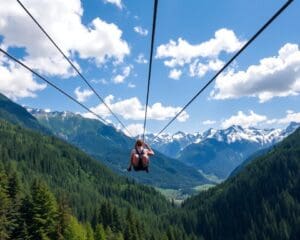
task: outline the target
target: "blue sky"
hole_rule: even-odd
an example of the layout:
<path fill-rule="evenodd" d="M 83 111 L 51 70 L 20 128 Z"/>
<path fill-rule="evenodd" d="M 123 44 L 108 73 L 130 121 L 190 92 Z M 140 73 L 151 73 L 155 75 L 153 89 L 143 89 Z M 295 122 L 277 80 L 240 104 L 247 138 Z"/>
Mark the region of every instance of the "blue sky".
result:
<path fill-rule="evenodd" d="M 76 64 L 98 92 L 133 132 L 139 132 L 141 128 L 145 100 L 151 30 L 153 0 L 91 0 L 87 1 L 73 0 L 68 1 L 24 0 L 23 2 Z M 157 27 L 150 95 L 150 118 L 147 125 L 147 132 L 158 132 L 167 122 L 210 78 L 258 29 L 286 1 L 230 0 L 223 1 L 211 0 L 160 0 L 158 7 Z M 270 128 L 286 126 L 290 120 L 300 121 L 300 58 L 299 45 L 300 33 L 299 12 L 300 6 L 299 1 L 295 1 L 230 67 L 227 71 L 190 106 L 183 117 L 168 128 L 167 132 L 175 132 L 179 130 L 189 132 L 202 131 L 210 127 L 225 128 L 232 124 Z M 117 124 L 80 78 L 76 77 L 54 48 L 41 33 L 16 2 L 0 0 L 1 7 L 0 14 L 0 45 L 14 54 L 98 113 L 112 122 Z M 85 112 L 81 108 L 57 92 L 0 55 L 0 91 L 19 103 L 27 106 L 62 111 Z"/>

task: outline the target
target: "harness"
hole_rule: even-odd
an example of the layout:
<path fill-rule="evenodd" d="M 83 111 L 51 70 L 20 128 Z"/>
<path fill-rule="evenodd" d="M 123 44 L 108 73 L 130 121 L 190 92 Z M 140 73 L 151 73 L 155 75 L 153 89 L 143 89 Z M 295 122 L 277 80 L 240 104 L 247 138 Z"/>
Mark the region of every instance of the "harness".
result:
<path fill-rule="evenodd" d="M 137 166 L 133 166 L 134 170 L 137 171 L 143 170 L 147 169 L 143 166 L 143 161 L 142 163 L 143 159 L 142 158 L 144 154 L 144 150 L 143 148 L 141 152 L 138 151 L 137 147 L 135 147 L 136 154 L 138 154 L 139 158 L 138 164 Z"/>
<path fill-rule="evenodd" d="M 137 147 L 135 147 L 136 154 L 140 155 L 139 156 L 139 161 L 142 161 L 142 157 L 144 154 L 144 147 L 141 152 L 139 152 Z"/>

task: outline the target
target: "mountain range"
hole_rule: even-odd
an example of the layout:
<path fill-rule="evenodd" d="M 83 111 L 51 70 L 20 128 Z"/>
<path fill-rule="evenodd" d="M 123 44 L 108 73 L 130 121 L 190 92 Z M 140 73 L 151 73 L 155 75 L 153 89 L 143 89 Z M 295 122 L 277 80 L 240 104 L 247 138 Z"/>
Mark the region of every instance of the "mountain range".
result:
<path fill-rule="evenodd" d="M 175 227 L 183 226 L 186 232 L 195 234 L 196 239 L 212 239 L 216 240 L 231 239 L 251 239 L 256 240 L 279 239 L 294 240 L 299 239 L 300 233 L 300 133 L 300 129 L 297 130 L 264 154 L 254 159 L 234 176 L 226 180 L 226 181 L 211 189 L 187 200 L 181 209 L 170 217 L 170 224 Z"/>
<path fill-rule="evenodd" d="M 146 138 L 148 142 L 152 143 L 152 146 L 168 156 L 178 159 L 186 164 L 195 168 L 207 175 L 214 175 L 221 179 L 225 179 L 231 172 L 235 168 L 239 165 L 251 155 L 257 151 L 272 146 L 281 141 L 296 130 L 300 125 L 300 123 L 293 122 L 285 129 L 260 129 L 252 127 L 248 128 L 244 128 L 240 126 L 234 125 L 226 129 L 210 129 L 202 133 L 197 132 L 193 134 L 181 132 L 178 132 L 172 135 L 168 134 L 163 134 L 155 139 L 153 134 L 148 134 Z"/>
<path fill-rule="evenodd" d="M 55 136 L 55 132 L 45 133 L 39 129 L 45 129 L 36 118 L 27 113 L 18 105 L 4 98 L 9 107 L 4 110 L 7 114 L 0 115 L 0 213 L 0 233 L 3 239 L 106 239 L 174 240 L 220 239 L 249 239 L 258 240 L 277 239 L 298 240 L 300 232 L 300 129 L 295 130 L 298 124 L 292 124 L 286 131 L 294 132 L 264 152 L 260 152 L 236 172 L 236 174 L 219 185 L 188 199 L 179 207 L 166 201 L 154 188 L 140 185 L 129 179 L 118 176 L 103 165 L 101 159 L 95 160 L 79 149 Z"/>
<path fill-rule="evenodd" d="M 218 182 L 227 178 L 233 170 L 241 164 L 249 157 L 256 152 L 269 147 L 281 141 L 294 131 L 300 124 L 293 122 L 285 129 L 260 129 L 252 127 L 246 128 L 236 125 L 234 125 L 226 129 L 209 129 L 202 133 L 198 132 L 193 134 L 181 132 L 178 132 L 172 135 L 168 134 L 162 134 L 154 140 L 154 134 L 146 134 L 146 140 L 158 151 L 152 162 L 152 166 L 153 172 L 146 176 L 134 173 L 130 175 L 141 182 L 153 185 L 159 187 L 176 189 L 187 188 L 212 182 Z M 123 175 L 127 174 L 125 170 L 128 163 L 128 158 L 129 152 L 135 142 L 120 131 L 97 120 L 89 119 L 85 118 L 80 115 L 69 112 L 59 112 L 55 111 L 51 112 L 40 109 L 34 109 L 26 108 L 30 113 L 37 118 L 40 123 L 45 127 L 49 129 L 57 136 L 79 147 L 97 159 L 102 159 L 106 165 L 118 173 Z M 162 185 L 161 176 L 167 176 Z"/>
<path fill-rule="evenodd" d="M 198 132 L 193 134 L 178 132 L 172 135 L 166 134 L 161 135 L 153 141 L 154 135 L 150 134 L 146 135 L 146 139 L 157 151 L 151 162 L 151 167 L 152 171 L 148 175 L 131 172 L 129 174 L 125 171 L 128 164 L 130 150 L 134 144 L 134 140 L 128 137 L 120 131 L 95 119 L 87 119 L 78 114 L 67 112 L 50 111 L 38 109 L 27 108 L 27 110 L 2 96 L 0 100 L 1 111 L 2 115 L 13 122 L 49 134 L 53 134 L 78 147 L 96 159 L 100 160 L 110 168 L 119 174 L 126 176 L 130 176 L 140 182 L 163 188 L 180 189 L 191 189 L 197 186 L 213 182 L 218 182 L 227 178 L 234 169 L 256 152 L 269 147 L 281 141 L 294 131 L 300 124 L 296 123 L 292 123 L 285 129 L 268 129 L 246 128 L 239 126 L 232 126 L 226 129 L 210 129 L 202 133 Z"/>
<path fill-rule="evenodd" d="M 150 174 L 144 174 L 133 172 L 128 173 L 126 170 L 130 157 L 130 153 L 135 141 L 113 127 L 105 124 L 97 120 L 85 118 L 78 114 L 67 112 L 51 112 L 43 110 L 26 108 L 45 128 L 50 129 L 54 135 L 78 147 L 90 155 L 99 160 L 111 169 L 121 175 L 125 176 L 129 176 L 135 179 L 139 182 L 162 188 L 181 189 L 188 189 L 211 182 L 195 169 L 177 160 L 166 156 L 157 151 L 151 159 Z"/>

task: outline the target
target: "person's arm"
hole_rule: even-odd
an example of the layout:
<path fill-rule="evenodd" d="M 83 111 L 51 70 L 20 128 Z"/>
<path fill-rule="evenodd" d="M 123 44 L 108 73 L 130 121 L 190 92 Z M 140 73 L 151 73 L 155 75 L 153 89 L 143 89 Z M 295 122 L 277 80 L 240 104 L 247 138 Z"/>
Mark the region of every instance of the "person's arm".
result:
<path fill-rule="evenodd" d="M 132 164 L 132 160 L 134 152 L 132 149 L 130 156 L 129 165 L 128 169 L 129 168 L 130 168 Z"/>
<path fill-rule="evenodd" d="M 148 150 L 148 155 L 154 155 L 154 152 L 151 148 L 147 143 L 144 143 L 144 145 Z"/>

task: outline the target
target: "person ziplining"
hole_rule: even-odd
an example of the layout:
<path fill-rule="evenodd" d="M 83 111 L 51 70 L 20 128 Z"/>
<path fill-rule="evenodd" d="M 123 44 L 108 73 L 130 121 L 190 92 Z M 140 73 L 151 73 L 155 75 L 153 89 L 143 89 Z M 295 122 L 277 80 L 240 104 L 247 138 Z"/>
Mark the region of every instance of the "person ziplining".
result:
<path fill-rule="evenodd" d="M 149 157 L 154 155 L 154 152 L 149 145 L 142 140 L 140 139 L 138 139 L 135 144 L 134 149 L 132 149 L 130 158 L 129 165 L 127 169 L 127 171 L 131 171 L 133 166 L 135 171 L 146 171 L 148 174 L 149 170 Z"/>
<path fill-rule="evenodd" d="M 146 101 L 145 114 L 143 132 L 143 140 L 137 140 L 133 150 L 131 150 L 129 168 L 126 170 L 131 171 L 132 166 L 137 171 L 143 170 L 144 171 L 149 172 L 149 157 L 154 155 L 154 153 L 150 146 L 144 142 L 145 138 L 145 134 L 147 117 L 147 112 L 149 99 L 150 85 L 152 66 L 152 60 L 154 44 L 156 21 L 158 0 L 154 0 L 154 9 L 153 16 L 152 33 L 150 55 L 147 90 Z M 154 140 L 173 123 L 184 110 L 189 107 L 190 104 L 195 101 L 209 85 L 213 83 L 220 74 L 254 41 L 294 0 L 287 0 L 285 4 L 259 29 L 223 67 L 201 88 L 167 124 L 161 131 L 157 133 L 153 140 Z M 78 101 L 73 97 L 50 81 L 18 59 L 10 54 L 0 46 L 0 52 L 29 71 L 34 75 L 47 83 L 61 93 L 94 115 L 103 122 L 107 122 L 106 120 L 90 109 L 90 108 Z M 74 69 L 77 73 L 87 84 L 104 104 L 110 112 L 124 128 L 131 135 L 127 128 L 119 118 L 103 100 L 103 99 L 92 87 L 85 78 L 70 60 L 41 26 L 25 7 L 20 0 L 16 0 L 39 27 Z"/>
<path fill-rule="evenodd" d="M 150 158 L 149 157 L 154 155 L 154 151 L 151 148 L 146 142 L 145 144 L 145 134 L 147 118 L 147 114 L 149 98 L 150 86 L 152 68 L 153 54 L 155 35 L 156 24 L 157 12 L 158 0 L 154 0 L 154 5 L 153 16 L 151 40 L 150 54 L 149 65 L 148 74 L 147 89 L 144 120 L 143 133 L 143 140 L 139 139 L 136 142 L 133 150 L 131 151 L 130 158 L 129 167 L 128 165 L 127 171 L 131 171 L 133 165 L 134 170 L 137 171 L 144 171 L 149 172 L 149 162 Z"/>

